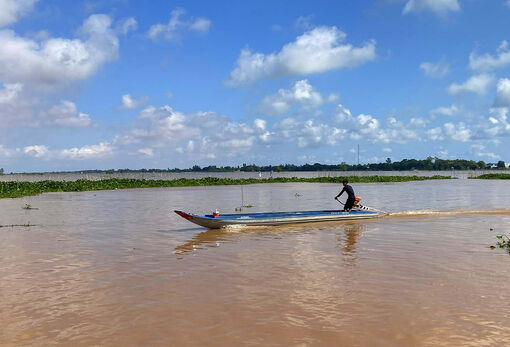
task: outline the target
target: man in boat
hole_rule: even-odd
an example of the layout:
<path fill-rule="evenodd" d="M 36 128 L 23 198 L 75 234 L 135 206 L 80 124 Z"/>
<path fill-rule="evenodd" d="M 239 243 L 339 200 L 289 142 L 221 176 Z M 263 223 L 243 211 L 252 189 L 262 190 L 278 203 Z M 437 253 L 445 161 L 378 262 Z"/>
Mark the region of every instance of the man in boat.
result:
<path fill-rule="evenodd" d="M 353 188 L 348 184 L 348 180 L 344 179 L 343 182 L 343 188 L 342 190 L 334 199 L 338 200 L 338 196 L 339 197 L 345 192 L 347 193 L 348 197 L 344 205 L 344 211 L 350 211 L 354 205 L 355 200 L 355 196 Z"/>

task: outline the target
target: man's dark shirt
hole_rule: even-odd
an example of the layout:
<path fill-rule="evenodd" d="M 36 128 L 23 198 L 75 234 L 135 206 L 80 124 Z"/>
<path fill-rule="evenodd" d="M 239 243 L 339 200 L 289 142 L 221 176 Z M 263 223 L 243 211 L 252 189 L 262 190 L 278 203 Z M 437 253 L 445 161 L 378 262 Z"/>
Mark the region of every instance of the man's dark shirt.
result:
<path fill-rule="evenodd" d="M 350 185 L 346 185 L 342 190 L 339 195 L 339 196 L 343 194 L 345 190 L 346 194 L 347 192 L 348 198 L 354 200 L 355 198 L 354 190 L 353 189 Z"/>

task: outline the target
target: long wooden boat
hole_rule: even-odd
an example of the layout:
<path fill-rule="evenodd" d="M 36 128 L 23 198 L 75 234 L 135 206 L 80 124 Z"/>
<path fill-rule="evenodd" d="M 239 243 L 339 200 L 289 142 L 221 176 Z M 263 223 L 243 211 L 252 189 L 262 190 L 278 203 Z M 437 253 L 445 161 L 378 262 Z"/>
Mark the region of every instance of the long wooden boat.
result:
<path fill-rule="evenodd" d="M 377 218 L 387 213 L 364 206 L 360 208 L 355 208 L 348 212 L 341 210 L 296 211 L 290 212 L 243 213 L 236 214 L 206 215 L 198 215 L 176 210 L 174 212 L 191 222 L 207 228 L 214 229 L 235 226 L 270 226 L 286 224 L 331 221 Z"/>

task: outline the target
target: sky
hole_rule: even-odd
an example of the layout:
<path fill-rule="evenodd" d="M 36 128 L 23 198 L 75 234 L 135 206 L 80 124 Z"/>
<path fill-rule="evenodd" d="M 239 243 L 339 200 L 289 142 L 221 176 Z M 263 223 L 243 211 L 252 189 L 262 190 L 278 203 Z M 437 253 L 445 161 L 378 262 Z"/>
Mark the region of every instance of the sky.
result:
<path fill-rule="evenodd" d="M 242 1 L 32 0 L 0 0 L 0 167 L 9 172 L 74 171 L 93 169 L 187 168 L 192 166 L 257 164 L 262 165 L 357 162 L 359 144 L 361 164 L 416 158 L 466 159 L 489 162 L 510 161 L 510 0 L 482 0 Z"/>

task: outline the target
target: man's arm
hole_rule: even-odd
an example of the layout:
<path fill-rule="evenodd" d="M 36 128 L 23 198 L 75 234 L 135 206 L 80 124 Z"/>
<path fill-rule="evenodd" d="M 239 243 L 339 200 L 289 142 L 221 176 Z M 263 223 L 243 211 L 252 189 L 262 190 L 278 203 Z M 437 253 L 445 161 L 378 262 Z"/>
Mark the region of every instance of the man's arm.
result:
<path fill-rule="evenodd" d="M 336 196 L 335 197 L 334 199 L 336 199 L 344 193 L 345 189 L 345 186 L 340 193 Z"/>

